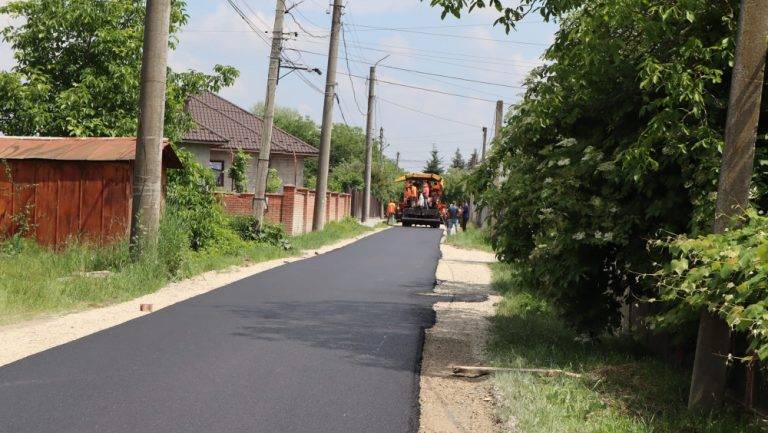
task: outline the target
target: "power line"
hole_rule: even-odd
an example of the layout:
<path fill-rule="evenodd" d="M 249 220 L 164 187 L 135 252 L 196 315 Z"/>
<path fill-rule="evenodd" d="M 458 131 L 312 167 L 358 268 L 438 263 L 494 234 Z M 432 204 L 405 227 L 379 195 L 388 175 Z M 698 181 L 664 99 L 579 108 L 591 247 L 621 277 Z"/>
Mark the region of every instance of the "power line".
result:
<path fill-rule="evenodd" d="M 460 94 L 442 91 L 442 90 L 426 88 L 418 86 L 395 82 L 385 80 L 377 79 L 377 83 L 382 83 L 397 86 L 428 92 L 445 95 L 449 96 L 458 97 L 486 102 L 496 103 L 498 101 L 495 100 Z M 368 79 L 365 77 L 353 74 L 344 74 L 342 71 L 337 73 L 360 79 Z"/>
<path fill-rule="evenodd" d="M 435 81 L 467 90 L 493 96 L 498 96 L 498 94 L 470 87 L 463 86 L 450 82 L 432 78 Z M 399 70 L 418 73 L 425 75 L 430 75 L 434 77 L 441 77 L 441 74 L 432 74 L 427 72 L 411 70 L 405 68 L 393 67 L 394 66 L 380 65 L 383 67 Z M 314 55 L 327 57 L 327 54 L 312 51 L 290 48 L 288 50 L 300 53 L 305 53 Z M 492 84 L 485 82 L 476 80 L 468 79 L 462 77 L 444 76 L 446 77 L 463 81 L 478 82 L 486 84 Z M 345 56 L 344 59 L 355 63 L 370 64 L 370 62 L 359 60 Z M 521 89 L 523 87 L 510 85 L 493 83 L 500 86 Z"/>
<path fill-rule="evenodd" d="M 462 77 L 453 76 L 435 73 L 428 72 L 405 68 L 393 66 L 385 65 L 380 66 L 384 68 L 414 73 L 422 75 L 432 76 L 451 79 L 475 83 L 482 84 L 511 88 L 520 89 L 524 87 L 519 86 L 478 80 Z"/>
<path fill-rule="evenodd" d="M 474 128 L 482 128 L 481 126 L 473 124 L 468 123 L 463 121 L 440 116 L 418 109 L 400 104 L 381 97 L 380 96 L 376 99 L 400 108 L 417 113 L 421 114 L 425 116 L 432 117 L 441 120 L 458 124 Z"/>
<path fill-rule="evenodd" d="M 439 33 L 428 32 L 417 30 L 412 30 L 393 28 L 370 26 L 362 25 L 358 25 L 358 27 L 366 28 L 372 31 L 391 31 L 416 34 L 435 36 L 442 37 L 476 40 L 504 43 L 533 46 L 549 46 L 548 44 L 532 42 L 518 41 L 502 39 L 487 38 L 471 36 Z"/>
<path fill-rule="evenodd" d="M 350 60 L 346 54 L 348 51 L 347 47 L 345 26 L 342 21 L 341 29 L 342 39 L 344 47 L 345 52 L 345 56 L 344 58 L 346 62 L 347 71 L 349 75 L 348 76 L 351 85 L 353 97 L 355 104 L 359 113 L 364 116 L 366 115 L 360 107 L 357 97 L 356 93 L 355 84 L 351 76 L 352 72 L 350 66 Z"/>

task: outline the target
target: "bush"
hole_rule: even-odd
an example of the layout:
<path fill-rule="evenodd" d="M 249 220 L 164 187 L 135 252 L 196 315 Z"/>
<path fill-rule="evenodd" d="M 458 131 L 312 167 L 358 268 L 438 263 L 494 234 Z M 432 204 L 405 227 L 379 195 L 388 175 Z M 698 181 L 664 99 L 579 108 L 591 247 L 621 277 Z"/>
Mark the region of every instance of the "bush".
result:
<path fill-rule="evenodd" d="M 759 215 L 751 209 L 744 218 L 744 225 L 721 234 L 713 234 L 693 238 L 679 236 L 666 240 L 653 241 L 652 245 L 667 250 L 674 258 L 661 266 L 655 274 L 660 300 L 670 307 L 666 312 L 655 319 L 652 324 L 662 326 L 678 326 L 704 307 L 722 317 L 732 329 L 749 335 L 750 347 L 762 361 L 768 359 L 768 218 Z"/>
<path fill-rule="evenodd" d="M 268 193 L 277 193 L 283 185 L 281 179 L 279 178 L 277 169 L 273 168 L 268 169 L 268 173 L 266 191 Z"/>
<path fill-rule="evenodd" d="M 177 152 L 185 168 L 178 170 L 170 170 L 168 178 L 168 186 L 166 200 L 168 211 L 173 213 L 180 221 L 180 227 L 188 232 L 190 247 L 196 251 L 212 246 L 222 234 L 222 230 L 226 230 L 226 219 L 222 207 L 214 193 L 216 186 L 212 171 L 199 164 L 191 153 L 180 148 Z"/>
<path fill-rule="evenodd" d="M 171 277 L 178 276 L 182 268 L 190 247 L 189 233 L 185 228 L 182 218 L 176 213 L 171 211 L 164 214 L 160 227 L 157 251 L 157 259 L 162 263 L 164 268 Z"/>
<path fill-rule="evenodd" d="M 247 189 L 247 172 L 248 164 L 252 157 L 241 149 L 238 149 L 234 155 L 232 165 L 229 171 L 229 175 L 232 180 L 235 191 L 239 193 L 244 193 Z"/>
<path fill-rule="evenodd" d="M 238 216 L 229 218 L 229 226 L 243 241 L 252 241 L 281 247 L 287 251 L 291 246 L 281 225 L 263 221 L 260 227 L 257 229 L 256 219 L 251 216 Z"/>

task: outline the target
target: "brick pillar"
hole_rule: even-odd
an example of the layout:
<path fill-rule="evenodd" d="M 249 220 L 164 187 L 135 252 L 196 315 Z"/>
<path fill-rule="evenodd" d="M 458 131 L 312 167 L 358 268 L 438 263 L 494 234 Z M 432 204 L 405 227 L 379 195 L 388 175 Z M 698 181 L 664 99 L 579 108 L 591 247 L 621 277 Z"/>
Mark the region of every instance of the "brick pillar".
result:
<path fill-rule="evenodd" d="M 310 192 L 308 189 L 304 189 L 301 193 L 305 196 L 304 205 L 304 219 L 302 225 L 304 234 L 305 232 L 306 234 L 309 230 L 307 222 L 308 220 L 307 216 L 310 211 L 309 203 L 310 199 Z"/>
<path fill-rule="evenodd" d="M 294 206 L 295 204 L 295 186 L 291 185 L 283 185 L 282 209 L 281 222 L 287 235 L 293 235 Z"/>

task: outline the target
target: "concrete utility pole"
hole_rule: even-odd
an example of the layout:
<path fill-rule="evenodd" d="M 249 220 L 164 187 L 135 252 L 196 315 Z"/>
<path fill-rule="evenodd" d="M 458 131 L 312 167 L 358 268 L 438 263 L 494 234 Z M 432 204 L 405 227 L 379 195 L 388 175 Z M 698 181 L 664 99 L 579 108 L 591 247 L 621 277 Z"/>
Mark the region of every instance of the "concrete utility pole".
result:
<path fill-rule="evenodd" d="M 267 206 L 266 197 L 266 191 L 271 149 L 271 142 L 273 127 L 276 89 L 279 76 L 283 37 L 283 27 L 285 11 L 285 0 L 276 0 L 276 6 L 269 66 L 268 77 L 262 133 L 256 170 L 255 191 L 253 202 L 253 213 L 256 223 L 260 227 Z"/>
<path fill-rule="evenodd" d="M 166 74 L 170 18 L 170 0 L 148 0 L 146 6 L 142 60 L 139 109 L 139 121 L 133 177 L 133 193 L 130 236 L 131 255 L 135 261 L 143 254 L 145 248 L 152 248 L 157 241 L 162 195 L 161 181 L 162 173 L 162 149 L 164 133 Z"/>
<path fill-rule="evenodd" d="M 502 126 L 503 116 L 503 109 L 504 105 L 502 100 L 498 100 L 496 103 L 495 117 L 494 132 L 494 141 L 498 143 L 498 139 L 500 138 Z"/>
<path fill-rule="evenodd" d="M 365 180 L 363 203 L 363 213 L 361 221 L 366 222 L 370 213 L 371 185 L 372 144 L 372 139 L 374 115 L 374 94 L 376 75 L 376 67 L 371 65 L 370 69 L 368 102 L 366 128 L 366 135 L 365 142 L 366 146 L 365 157 Z"/>
<path fill-rule="evenodd" d="M 342 0 L 333 0 L 332 24 L 330 38 L 325 94 L 321 132 L 320 152 L 317 175 L 317 181 L 315 201 L 313 216 L 313 231 L 322 230 L 325 224 L 325 216 L 327 196 L 327 187 L 328 177 L 333 116 L 333 105 L 335 93 L 339 34 L 341 18 Z"/>
<path fill-rule="evenodd" d="M 481 161 L 485 161 L 486 156 L 487 138 L 487 127 L 482 127 L 482 146 Z"/>
<path fill-rule="evenodd" d="M 739 25 L 730 92 L 725 132 L 725 142 L 721 164 L 714 225 L 714 233 L 722 233 L 733 221 L 733 217 L 743 214 L 748 205 L 750 180 L 753 172 L 756 136 L 760 110 L 766 58 L 766 40 L 768 36 L 768 0 L 741 0 Z M 708 410 L 721 405 L 725 394 L 727 368 L 726 362 L 730 347 L 730 334 L 728 325 L 721 318 L 704 308 L 701 312 L 694 366 L 688 402 L 689 408 L 697 410 Z"/>

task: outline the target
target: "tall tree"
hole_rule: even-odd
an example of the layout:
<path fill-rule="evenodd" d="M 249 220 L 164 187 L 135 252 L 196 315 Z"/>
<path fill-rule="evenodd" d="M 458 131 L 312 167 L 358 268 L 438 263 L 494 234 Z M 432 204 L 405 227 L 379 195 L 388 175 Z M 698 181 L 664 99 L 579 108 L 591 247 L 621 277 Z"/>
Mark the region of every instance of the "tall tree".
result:
<path fill-rule="evenodd" d="M 457 148 L 455 153 L 454 154 L 451 164 L 451 168 L 458 169 L 462 169 L 466 168 L 466 163 L 461 153 L 459 148 Z"/>
<path fill-rule="evenodd" d="M 0 13 L 21 19 L 2 30 L 3 40 L 12 46 L 16 63 L 12 71 L 0 71 L 0 131 L 14 135 L 82 136 L 132 136 L 137 134 L 139 98 L 139 80 L 143 38 L 144 2 L 129 0 L 95 1 L 89 0 L 17 0 L 0 7 Z M 239 73 L 231 67 L 216 65 L 211 75 L 193 71 L 178 73 L 170 71 L 167 78 L 165 136 L 178 140 L 191 125 L 189 117 L 184 113 L 184 104 L 188 95 L 205 90 L 218 91 L 222 86 L 231 85 Z M 187 21 L 184 1 L 175 0 L 172 4 L 169 47 L 175 48 L 175 35 Z"/>
<path fill-rule="evenodd" d="M 440 175 L 445 171 L 442 165 L 442 161 L 440 158 L 438 150 L 434 147 L 433 147 L 430 158 L 427 162 L 423 170 L 426 173 L 431 173 L 435 174 Z"/>

